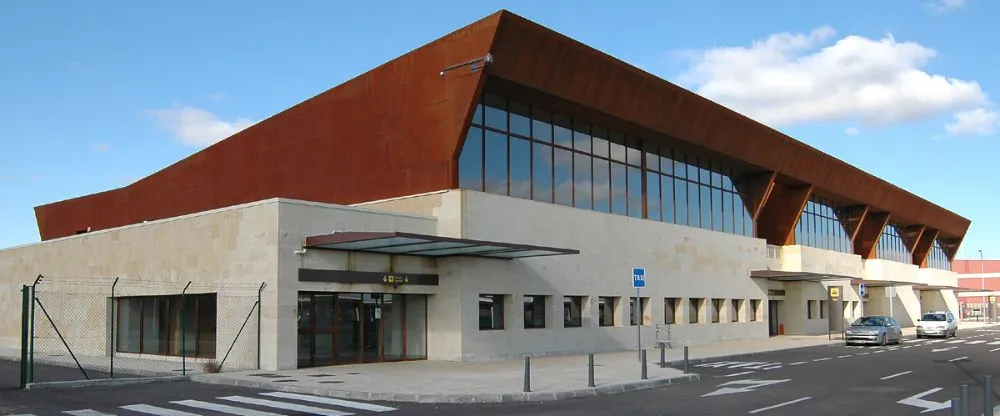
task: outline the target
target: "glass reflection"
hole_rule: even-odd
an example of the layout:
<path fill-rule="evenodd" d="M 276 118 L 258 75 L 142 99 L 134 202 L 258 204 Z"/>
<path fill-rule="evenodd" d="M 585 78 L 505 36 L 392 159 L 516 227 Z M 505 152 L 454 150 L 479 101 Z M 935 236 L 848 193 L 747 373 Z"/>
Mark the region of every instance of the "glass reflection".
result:
<path fill-rule="evenodd" d="M 487 92 L 478 106 L 458 160 L 459 187 L 569 206 L 744 235 L 752 235 L 752 221 L 734 184 L 732 171 L 712 160 L 683 154 L 667 146 L 650 146 L 636 137 L 579 119 Z"/>
<path fill-rule="evenodd" d="M 876 246 L 876 252 L 877 258 L 881 259 L 907 263 L 912 263 L 909 253 L 909 249 L 902 238 L 897 225 L 891 222 L 885 226 Z"/>
<path fill-rule="evenodd" d="M 795 238 L 796 244 L 817 248 L 848 253 L 853 252 L 850 237 L 840 217 L 847 217 L 848 208 L 838 207 L 834 202 L 813 195 L 808 201 L 796 224 L 795 231 Z"/>

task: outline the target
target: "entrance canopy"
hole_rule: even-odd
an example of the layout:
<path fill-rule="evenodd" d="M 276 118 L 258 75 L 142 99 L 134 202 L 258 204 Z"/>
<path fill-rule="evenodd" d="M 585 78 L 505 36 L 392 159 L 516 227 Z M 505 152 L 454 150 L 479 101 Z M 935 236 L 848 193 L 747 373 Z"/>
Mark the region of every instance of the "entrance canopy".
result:
<path fill-rule="evenodd" d="M 822 273 L 802 272 L 797 272 L 770 270 L 754 270 L 750 272 L 750 278 L 765 278 L 770 280 L 779 281 L 820 281 L 854 279 L 849 276 Z"/>
<path fill-rule="evenodd" d="M 921 290 L 952 290 L 956 292 L 982 291 L 983 290 L 975 289 L 964 288 L 956 286 L 934 285 L 914 285 L 914 289 Z"/>
<path fill-rule="evenodd" d="M 436 257 L 466 256 L 505 259 L 575 254 L 579 254 L 579 250 L 561 248 L 455 238 L 400 232 L 338 232 L 334 233 L 307 237 L 303 246 L 309 248 L 346 251 Z"/>

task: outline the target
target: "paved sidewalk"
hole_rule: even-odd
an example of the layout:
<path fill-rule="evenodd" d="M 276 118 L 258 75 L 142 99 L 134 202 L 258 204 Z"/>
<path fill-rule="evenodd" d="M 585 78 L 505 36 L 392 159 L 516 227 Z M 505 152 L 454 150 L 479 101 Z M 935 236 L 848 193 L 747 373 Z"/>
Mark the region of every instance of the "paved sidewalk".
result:
<path fill-rule="evenodd" d="M 467 363 L 424 361 L 339 366 L 279 371 L 254 371 L 196 375 L 190 378 L 199 382 L 234 385 L 358 400 L 431 403 L 474 403 L 520 401 L 538 401 L 602 395 L 669 385 L 674 383 L 700 380 L 698 374 L 686 374 L 675 368 L 659 368 L 659 350 L 647 350 L 647 380 L 641 380 L 641 368 L 636 350 L 595 354 L 595 388 L 588 387 L 587 355 L 531 358 L 530 393 L 523 392 L 524 374 L 524 360 L 511 360 Z M 766 339 L 720 342 L 689 347 L 689 359 L 693 364 L 708 359 L 731 358 L 778 350 L 832 345 L 843 341 L 822 336 L 785 336 Z M 665 350 L 666 362 L 683 363 L 683 345 Z"/>

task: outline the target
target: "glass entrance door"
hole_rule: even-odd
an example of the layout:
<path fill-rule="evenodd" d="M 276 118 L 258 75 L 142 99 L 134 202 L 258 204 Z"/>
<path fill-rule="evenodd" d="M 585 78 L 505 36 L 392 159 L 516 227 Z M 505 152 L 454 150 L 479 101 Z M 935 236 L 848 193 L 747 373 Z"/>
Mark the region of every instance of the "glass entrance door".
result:
<path fill-rule="evenodd" d="M 302 367 L 394 361 L 426 358 L 426 296 L 371 293 L 314 293 L 300 292 L 298 299 L 298 366 Z"/>

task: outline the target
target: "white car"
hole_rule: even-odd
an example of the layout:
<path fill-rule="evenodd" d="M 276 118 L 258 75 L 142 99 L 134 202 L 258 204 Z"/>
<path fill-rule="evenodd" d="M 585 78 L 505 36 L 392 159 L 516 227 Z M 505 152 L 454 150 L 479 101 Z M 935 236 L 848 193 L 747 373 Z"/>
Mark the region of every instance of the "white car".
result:
<path fill-rule="evenodd" d="M 921 338 L 931 336 L 953 337 L 957 336 L 958 326 L 957 318 L 949 311 L 930 311 L 923 314 L 917 322 L 916 331 L 917 338 Z"/>

